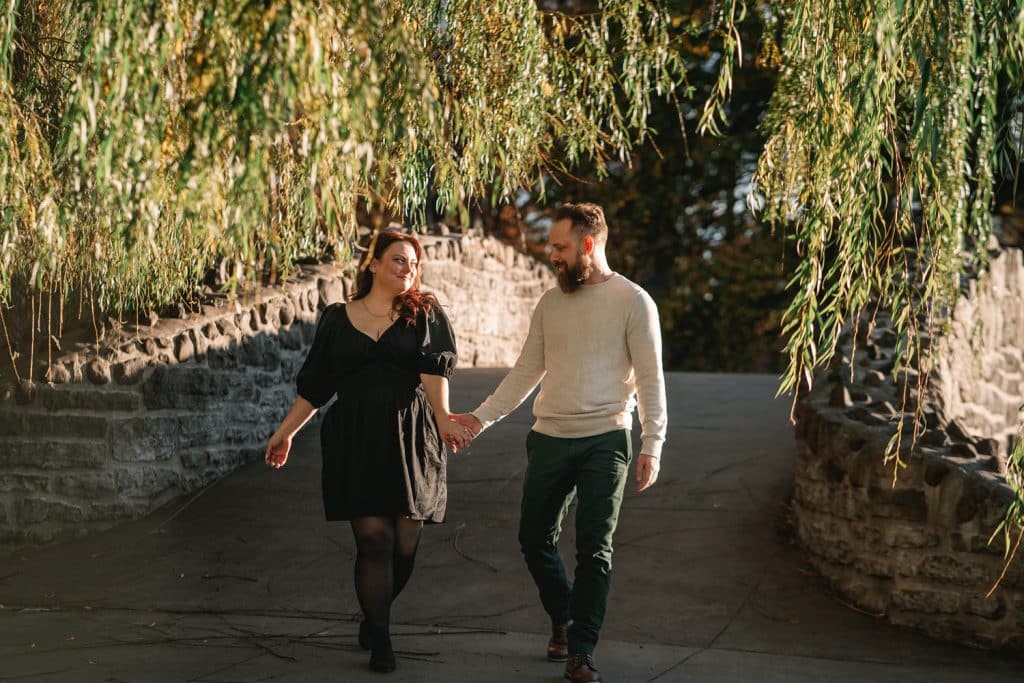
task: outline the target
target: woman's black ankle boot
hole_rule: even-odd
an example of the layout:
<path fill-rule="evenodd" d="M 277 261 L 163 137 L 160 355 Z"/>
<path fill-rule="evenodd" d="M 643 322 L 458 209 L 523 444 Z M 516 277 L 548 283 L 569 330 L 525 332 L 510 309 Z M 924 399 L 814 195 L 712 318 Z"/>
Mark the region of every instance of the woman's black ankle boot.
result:
<path fill-rule="evenodd" d="M 397 661 L 392 646 L 389 634 L 385 632 L 374 634 L 371 650 L 370 662 L 369 663 L 372 670 L 383 673 L 389 673 L 395 671 L 397 667 Z"/>

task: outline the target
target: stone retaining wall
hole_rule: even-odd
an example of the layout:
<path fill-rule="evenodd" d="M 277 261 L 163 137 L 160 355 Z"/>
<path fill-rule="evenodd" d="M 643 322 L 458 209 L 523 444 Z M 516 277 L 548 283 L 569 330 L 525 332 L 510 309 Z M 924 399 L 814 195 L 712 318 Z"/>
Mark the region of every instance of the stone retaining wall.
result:
<path fill-rule="evenodd" d="M 952 333 L 943 339 L 944 345 L 937 357 L 938 369 L 932 385 L 937 403 L 943 407 L 945 413 L 968 433 L 998 440 L 997 454 L 1003 467 L 1005 456 L 1016 442 L 1021 423 L 1020 407 L 1024 401 L 1024 268 L 1021 249 L 1010 249 L 999 252 L 991 258 L 990 267 L 983 278 L 970 281 L 968 295 L 959 299 L 952 321 Z"/>
<path fill-rule="evenodd" d="M 0 547 L 42 542 L 107 527 L 119 520 L 144 515 L 176 497 L 195 490 L 262 454 L 265 441 L 295 399 L 294 379 L 313 334 L 318 313 L 325 305 L 341 300 L 353 287 L 345 272 L 330 266 L 311 266 L 283 287 L 263 289 L 256 297 L 206 306 L 200 314 L 123 329 L 98 348 L 83 344 L 67 350 L 45 370 L 46 383 L 8 387 L 0 399 Z M 529 316 L 540 294 L 555 283 L 549 269 L 492 239 L 469 237 L 425 237 L 424 287 L 438 294 L 456 328 L 461 365 L 513 365 L 528 328 Z"/>
<path fill-rule="evenodd" d="M 918 372 L 912 368 L 893 379 L 893 350 L 897 338 L 883 315 L 877 328 L 855 341 L 847 334 L 841 346 L 842 359 L 797 406 L 797 447 L 793 509 L 797 535 L 816 569 L 845 597 L 861 609 L 943 639 L 984 647 L 1024 648 L 1024 561 L 1016 561 L 992 597 L 985 597 L 1003 568 L 1002 537 L 990 546 L 988 542 L 1013 495 L 1004 475 L 1007 446 L 1018 427 L 1018 410 L 1024 390 L 1021 379 L 1021 345 L 1024 338 L 1024 268 L 1019 250 L 1010 250 L 993 258 L 991 271 L 970 284 L 952 316 L 950 334 L 933 341 L 935 362 L 924 397 L 910 392 L 910 409 L 920 401 L 925 430 L 912 449 L 905 443 L 902 449 L 907 466 L 899 471 L 894 485 L 893 464 L 883 465 L 882 456 L 899 420 L 911 420 L 897 410 L 904 375 L 915 385 Z"/>

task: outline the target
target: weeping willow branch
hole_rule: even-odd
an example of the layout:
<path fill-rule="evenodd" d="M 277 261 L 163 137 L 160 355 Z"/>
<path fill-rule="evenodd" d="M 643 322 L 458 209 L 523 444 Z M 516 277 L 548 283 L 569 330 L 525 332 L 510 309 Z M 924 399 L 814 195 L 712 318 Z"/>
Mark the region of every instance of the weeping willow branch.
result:
<path fill-rule="evenodd" d="M 266 273 L 285 278 L 299 256 L 347 253 L 359 201 L 417 222 L 432 199 L 440 212 L 464 209 L 474 197 L 506 198 L 541 175 L 543 160 L 559 152 L 572 164 L 585 159 L 626 159 L 632 146 L 650 134 L 647 121 L 652 96 L 670 96 L 683 79 L 683 67 L 672 43 L 672 19 L 657 2 L 606 0 L 585 16 L 540 12 L 533 0 L 403 1 L 212 3 L 199 0 L 127 0 L 117 3 L 15 0 L 0 10 L 0 206 L 0 305 L 12 305 L 15 289 L 67 300 L 74 288 L 102 313 L 138 312 L 177 302 L 196 289 L 208 268 L 220 266 L 229 289 Z"/>
<path fill-rule="evenodd" d="M 801 257 L 789 285 L 795 297 L 783 320 L 789 364 L 779 391 L 797 394 L 811 386 L 815 372 L 833 360 L 841 331 L 848 325 L 872 324 L 872 309 L 890 310 L 898 340 L 895 374 L 915 365 L 923 383 L 930 359 L 920 337 L 944 324 L 959 294 L 963 269 L 985 267 L 996 183 L 1014 180 L 1020 164 L 1020 127 L 998 124 L 1020 112 L 1024 62 L 1024 4 L 1022 0 L 894 3 L 882 0 L 802 0 L 787 5 L 773 3 L 773 11 L 786 13 L 781 43 L 782 68 L 764 125 L 767 139 L 755 179 L 768 221 L 790 228 Z M 904 425 L 901 421 L 885 455 L 897 471 L 904 463 Z M 1011 468 L 1021 467 L 1020 450 L 1011 459 Z M 1019 524 L 1020 504 L 1010 515 Z M 904 374 L 904 413 L 908 393 Z"/>

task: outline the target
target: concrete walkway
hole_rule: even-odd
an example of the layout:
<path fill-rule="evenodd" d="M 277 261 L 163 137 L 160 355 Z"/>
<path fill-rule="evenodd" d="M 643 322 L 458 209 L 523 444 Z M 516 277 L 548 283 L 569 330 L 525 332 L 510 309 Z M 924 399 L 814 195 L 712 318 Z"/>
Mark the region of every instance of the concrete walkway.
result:
<path fill-rule="evenodd" d="M 348 525 L 323 522 L 319 492 L 319 452 L 315 430 L 307 430 L 297 441 L 290 464 L 278 473 L 254 463 L 145 519 L 76 541 L 0 557 L 0 681 L 379 681 L 354 641 L 359 617 L 350 575 L 354 549 Z M 940 644 L 842 606 L 819 577 L 808 571 L 786 525 L 793 443 L 786 400 L 772 400 L 777 380 L 769 376 L 673 374 L 669 376 L 670 431 L 661 480 L 651 492 L 627 495 L 616 539 L 615 576 L 606 625 L 595 657 L 607 680 L 622 682 L 891 683 L 1018 682 L 1024 669 L 1024 658 Z M 531 422 L 528 403 L 451 461 L 448 524 L 426 529 L 414 579 L 393 610 L 400 670 L 386 681 L 559 681 L 562 667 L 543 660 L 547 623 L 515 543 L 518 498 L 524 466 L 523 440 Z M 454 382 L 455 409 L 470 409 L 495 386 L 503 371 L 471 370 L 459 372 Z M 562 546 L 571 548 L 572 530 L 567 528 Z"/>

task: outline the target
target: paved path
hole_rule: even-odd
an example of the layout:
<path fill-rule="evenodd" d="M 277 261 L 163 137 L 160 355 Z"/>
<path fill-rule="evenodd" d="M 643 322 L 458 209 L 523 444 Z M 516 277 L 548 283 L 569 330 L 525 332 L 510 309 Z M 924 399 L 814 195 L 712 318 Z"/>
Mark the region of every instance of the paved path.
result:
<path fill-rule="evenodd" d="M 348 525 L 322 521 L 317 436 L 308 429 L 297 441 L 291 464 L 275 473 L 256 463 L 245 467 L 197 495 L 179 501 L 138 522 L 72 542 L 0 557 L 0 681 L 378 681 L 355 642 L 358 612 L 350 575 L 354 550 Z M 786 400 L 773 400 L 776 381 L 770 376 L 675 374 L 669 375 L 670 433 L 661 480 L 651 492 L 627 495 L 616 538 L 615 579 L 597 661 L 609 682 L 891 683 L 1019 682 L 1024 659 L 937 643 L 844 607 L 805 565 L 788 532 L 786 522 L 793 443 Z M 531 422 L 528 403 L 451 461 L 448 524 L 427 529 L 413 580 L 393 611 L 400 668 L 393 681 L 560 681 L 561 667 L 543 660 L 546 620 L 515 544 L 518 499 L 524 465 L 523 440 Z M 502 370 L 460 371 L 454 382 L 455 408 L 470 409 L 498 383 Z M 567 528 L 563 545 L 569 549 L 573 531 Z"/>

